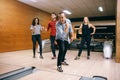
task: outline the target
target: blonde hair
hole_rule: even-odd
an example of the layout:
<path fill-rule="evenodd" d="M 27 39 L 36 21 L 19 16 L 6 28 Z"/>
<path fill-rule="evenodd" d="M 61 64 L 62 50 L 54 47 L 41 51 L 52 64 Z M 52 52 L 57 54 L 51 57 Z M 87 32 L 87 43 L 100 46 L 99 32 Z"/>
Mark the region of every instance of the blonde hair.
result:
<path fill-rule="evenodd" d="M 86 23 L 85 20 L 85 18 L 87 19 L 87 24 L 90 24 L 89 18 L 87 17 L 85 17 L 84 16 L 83 23 Z"/>

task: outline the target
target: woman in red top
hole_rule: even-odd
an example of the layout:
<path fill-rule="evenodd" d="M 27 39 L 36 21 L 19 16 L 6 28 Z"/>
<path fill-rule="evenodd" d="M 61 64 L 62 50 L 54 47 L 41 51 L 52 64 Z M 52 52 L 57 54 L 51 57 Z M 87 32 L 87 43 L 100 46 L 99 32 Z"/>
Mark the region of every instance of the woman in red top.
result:
<path fill-rule="evenodd" d="M 56 21 L 57 23 L 56 16 L 57 18 L 56 13 L 51 13 L 51 18 L 53 19 L 49 22 L 47 30 L 48 31 L 51 29 L 50 35 L 51 47 L 53 55 L 52 59 L 56 59 L 55 47 L 55 43 L 53 42 L 55 42 L 56 30 Z"/>

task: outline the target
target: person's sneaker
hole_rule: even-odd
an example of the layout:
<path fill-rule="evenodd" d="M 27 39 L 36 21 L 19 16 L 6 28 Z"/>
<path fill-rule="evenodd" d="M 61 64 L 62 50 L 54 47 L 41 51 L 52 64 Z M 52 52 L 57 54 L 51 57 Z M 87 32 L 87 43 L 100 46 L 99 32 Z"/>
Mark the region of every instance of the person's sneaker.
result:
<path fill-rule="evenodd" d="M 76 60 L 81 59 L 79 58 L 81 57 L 77 56 L 73 59 Z"/>
<path fill-rule="evenodd" d="M 56 59 L 56 57 L 52 57 L 51 59 Z"/>
<path fill-rule="evenodd" d="M 40 58 L 43 59 L 43 57 L 44 56 L 40 55 Z"/>
<path fill-rule="evenodd" d="M 33 55 L 33 58 L 35 58 L 35 55 Z"/>
<path fill-rule="evenodd" d="M 67 58 L 63 59 L 66 60 L 66 59 Z"/>
<path fill-rule="evenodd" d="M 89 55 L 88 57 L 87 55 L 87 59 L 90 59 Z"/>
<path fill-rule="evenodd" d="M 68 66 L 69 64 L 67 62 L 63 62 L 60 64 Z"/>
<path fill-rule="evenodd" d="M 57 69 L 59 72 L 63 72 L 62 67 L 60 66 L 58 66 Z"/>

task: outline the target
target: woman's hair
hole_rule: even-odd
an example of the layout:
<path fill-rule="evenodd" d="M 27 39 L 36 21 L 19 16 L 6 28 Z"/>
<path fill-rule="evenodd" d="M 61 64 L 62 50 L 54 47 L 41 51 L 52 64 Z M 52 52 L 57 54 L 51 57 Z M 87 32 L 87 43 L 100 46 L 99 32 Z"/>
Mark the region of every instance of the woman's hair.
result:
<path fill-rule="evenodd" d="M 37 25 L 39 25 L 39 17 L 38 19 L 37 17 L 33 19 L 32 24 L 34 27 L 35 25 L 35 21 L 37 18 L 38 22 Z"/>
<path fill-rule="evenodd" d="M 83 24 L 84 22 L 85 24 L 85 20 L 84 19 L 87 18 L 88 22 L 87 20 L 87 24 L 91 23 L 90 22 L 88 17 L 85 17 L 83 19 Z"/>

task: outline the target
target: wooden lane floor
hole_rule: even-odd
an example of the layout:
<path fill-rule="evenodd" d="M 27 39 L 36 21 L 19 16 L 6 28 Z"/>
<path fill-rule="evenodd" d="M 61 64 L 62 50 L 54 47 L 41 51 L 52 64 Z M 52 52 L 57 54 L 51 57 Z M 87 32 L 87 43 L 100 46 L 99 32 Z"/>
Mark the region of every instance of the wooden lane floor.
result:
<path fill-rule="evenodd" d="M 32 50 L 23 50 L 21 51 L 16 51 L 12 52 L 0 53 L 0 64 L 2 67 L 2 69 L 0 65 L 0 74 L 1 73 L 2 73 L 10 71 L 10 69 L 13 70 L 12 68 L 7 69 L 9 65 L 9 67 L 15 67 L 17 68 L 22 67 L 26 67 L 35 66 L 37 69 L 37 71 L 31 74 L 20 79 L 19 80 L 51 80 L 49 79 L 56 80 L 80 80 L 78 79 L 82 76 L 91 77 L 95 75 L 104 76 L 108 78 L 108 80 L 120 80 L 120 70 L 119 72 L 120 67 L 120 63 L 115 63 L 114 59 L 104 59 L 103 57 L 103 53 L 101 52 L 91 52 L 91 55 L 90 60 L 87 60 L 86 55 L 86 51 L 83 51 L 82 56 L 81 54 L 80 60 L 74 60 L 74 59 L 76 56 L 78 51 L 74 50 L 68 50 L 67 54 L 66 55 L 66 62 L 69 63 L 69 66 L 62 66 L 62 67 L 64 71 L 63 73 L 58 72 L 56 69 L 57 68 L 56 65 L 57 59 L 52 60 L 51 57 L 52 57 L 52 53 L 51 52 L 43 53 L 43 55 L 44 59 L 40 59 L 38 53 L 36 53 L 36 59 L 32 58 Z M 58 51 L 55 52 L 58 53 Z M 3 66 L 6 65 L 8 66 Z"/>

